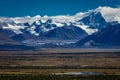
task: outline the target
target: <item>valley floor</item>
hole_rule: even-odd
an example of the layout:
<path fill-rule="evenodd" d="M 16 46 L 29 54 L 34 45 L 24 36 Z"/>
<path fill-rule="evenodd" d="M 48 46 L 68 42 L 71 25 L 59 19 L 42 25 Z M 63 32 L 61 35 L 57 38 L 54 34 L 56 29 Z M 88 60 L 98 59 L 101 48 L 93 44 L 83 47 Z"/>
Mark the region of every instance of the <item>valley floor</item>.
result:
<path fill-rule="evenodd" d="M 19 75 L 19 74 L 23 75 L 24 74 L 35 74 L 50 75 L 54 73 L 60 73 L 77 72 L 95 72 L 104 75 L 116 75 L 120 76 L 120 53 L 119 49 L 103 49 L 105 50 L 100 49 L 96 50 L 92 49 L 39 49 L 41 50 L 31 51 L 0 51 L 0 76 L 2 76 L 4 74 L 10 75 L 13 74 Z M 53 80 L 55 80 L 54 78 Z"/>

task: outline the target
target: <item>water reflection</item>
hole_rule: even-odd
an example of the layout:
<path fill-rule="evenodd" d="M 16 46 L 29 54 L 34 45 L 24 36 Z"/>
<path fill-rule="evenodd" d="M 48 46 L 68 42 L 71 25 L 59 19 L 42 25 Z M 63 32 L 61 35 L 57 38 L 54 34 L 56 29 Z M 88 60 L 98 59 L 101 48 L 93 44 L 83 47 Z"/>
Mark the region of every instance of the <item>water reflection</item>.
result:
<path fill-rule="evenodd" d="M 68 72 L 64 73 L 52 73 L 55 75 L 100 75 L 100 73 L 94 72 Z"/>

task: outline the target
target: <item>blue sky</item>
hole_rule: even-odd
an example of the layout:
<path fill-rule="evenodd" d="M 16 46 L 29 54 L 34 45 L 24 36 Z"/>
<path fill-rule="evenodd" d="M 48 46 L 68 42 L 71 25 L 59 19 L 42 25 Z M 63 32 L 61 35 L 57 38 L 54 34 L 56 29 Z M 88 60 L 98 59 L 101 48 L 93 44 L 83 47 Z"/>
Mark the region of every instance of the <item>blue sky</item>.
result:
<path fill-rule="evenodd" d="M 64 15 L 68 14 L 73 15 L 77 13 L 77 12 L 81 12 L 88 11 L 88 10 L 97 8 L 99 6 L 103 6 L 118 7 L 120 6 L 120 0 L 0 0 L 0 16 L 12 17 L 21 16 L 33 16 L 38 15 L 38 14 L 42 16 L 45 15 L 51 16 L 56 15 Z"/>

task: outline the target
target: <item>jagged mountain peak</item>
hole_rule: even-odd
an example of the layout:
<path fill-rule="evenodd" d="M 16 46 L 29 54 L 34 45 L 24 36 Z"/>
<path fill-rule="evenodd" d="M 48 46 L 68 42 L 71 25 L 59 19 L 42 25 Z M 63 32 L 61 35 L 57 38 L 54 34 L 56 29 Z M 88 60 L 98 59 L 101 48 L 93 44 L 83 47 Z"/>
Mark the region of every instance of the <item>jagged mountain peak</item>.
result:
<path fill-rule="evenodd" d="M 89 28 L 97 29 L 100 29 L 104 26 L 106 25 L 106 21 L 105 20 L 101 13 L 102 12 L 97 11 L 93 11 L 93 12 L 86 14 L 88 15 L 77 22 L 84 22 L 82 23 L 89 26 Z"/>

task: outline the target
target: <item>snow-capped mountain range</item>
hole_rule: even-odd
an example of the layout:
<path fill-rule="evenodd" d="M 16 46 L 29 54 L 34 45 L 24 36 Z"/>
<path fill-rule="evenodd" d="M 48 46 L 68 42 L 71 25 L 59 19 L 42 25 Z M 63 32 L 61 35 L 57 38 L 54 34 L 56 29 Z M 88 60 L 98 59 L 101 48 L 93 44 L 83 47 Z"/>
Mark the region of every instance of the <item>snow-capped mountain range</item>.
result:
<path fill-rule="evenodd" d="M 46 15 L 44 16 L 43 17 L 39 15 L 32 17 L 28 16 L 22 17 L 9 18 L 7 17 L 0 17 L 0 28 L 2 32 L 6 34 L 12 39 L 19 42 L 20 41 L 24 41 L 32 39 L 38 39 L 36 40 L 43 39 L 52 39 L 73 40 L 78 40 L 82 39 L 87 36 L 90 35 L 94 34 L 94 33 L 99 31 L 104 28 L 105 28 L 108 23 L 116 21 L 116 22 L 120 23 L 120 8 L 102 7 L 98 7 L 98 8 L 91 10 L 90 10 L 86 12 L 80 12 L 74 15 L 67 15 L 49 16 Z"/>
<path fill-rule="evenodd" d="M 120 8 L 116 8 L 104 7 L 98 7 L 97 9 L 88 11 L 89 12 L 83 12 L 77 13 L 77 14 L 72 16 L 68 15 L 52 16 L 48 16 L 46 15 L 42 17 L 39 15 L 32 17 L 29 16 L 23 17 L 10 18 L 0 17 L 0 23 L 4 23 L 8 24 L 6 26 L 2 26 L 3 29 L 10 29 L 16 33 L 16 34 L 23 33 L 19 30 L 21 29 L 25 29 L 26 27 L 30 27 L 27 30 L 32 34 L 38 35 L 40 34 L 34 31 L 36 25 L 40 25 L 43 27 L 42 29 L 44 33 L 45 32 L 53 29 L 55 28 L 52 26 L 49 28 L 45 28 L 44 25 L 41 25 L 42 24 L 53 24 L 58 27 L 61 27 L 65 25 L 66 23 L 66 25 L 70 25 L 72 23 L 74 25 L 76 25 L 84 30 L 89 34 L 91 34 L 96 31 L 98 30 L 94 29 L 96 30 L 92 29 L 91 29 L 86 28 L 90 26 L 88 25 L 86 25 L 82 23 L 79 23 L 78 21 L 94 12 L 95 14 L 93 15 L 95 15 L 100 12 L 101 14 L 107 22 L 116 21 L 120 22 Z M 28 23 L 28 25 L 25 25 L 25 23 Z M 35 25 L 31 25 L 34 23 L 35 23 Z M 92 20 L 92 18 L 90 15 L 91 18 Z M 98 23 L 97 25 L 99 25 Z"/>

